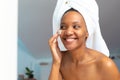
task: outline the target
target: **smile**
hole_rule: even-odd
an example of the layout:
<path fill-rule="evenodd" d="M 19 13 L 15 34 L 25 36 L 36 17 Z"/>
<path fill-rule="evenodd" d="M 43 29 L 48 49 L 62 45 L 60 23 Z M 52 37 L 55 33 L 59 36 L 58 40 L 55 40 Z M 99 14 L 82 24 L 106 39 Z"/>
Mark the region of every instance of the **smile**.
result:
<path fill-rule="evenodd" d="M 78 38 L 65 38 L 63 39 L 67 42 L 72 42 L 76 40 Z"/>

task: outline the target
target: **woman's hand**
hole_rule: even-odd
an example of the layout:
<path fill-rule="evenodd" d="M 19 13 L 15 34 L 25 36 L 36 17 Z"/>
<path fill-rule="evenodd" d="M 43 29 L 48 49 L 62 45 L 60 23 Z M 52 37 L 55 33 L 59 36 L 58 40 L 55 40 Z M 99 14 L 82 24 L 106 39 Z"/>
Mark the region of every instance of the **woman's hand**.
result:
<path fill-rule="evenodd" d="M 52 55 L 53 60 L 53 64 L 60 64 L 62 59 L 62 54 L 58 46 L 58 42 L 57 39 L 59 35 L 57 32 L 56 34 L 52 36 L 49 40 L 49 44 Z"/>

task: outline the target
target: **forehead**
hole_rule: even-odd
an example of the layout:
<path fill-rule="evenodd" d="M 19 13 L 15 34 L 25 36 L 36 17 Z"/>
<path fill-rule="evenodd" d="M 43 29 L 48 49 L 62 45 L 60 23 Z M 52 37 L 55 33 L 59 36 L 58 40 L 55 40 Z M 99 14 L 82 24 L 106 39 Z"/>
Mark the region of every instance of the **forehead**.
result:
<path fill-rule="evenodd" d="M 87 30 L 86 23 L 82 15 L 80 15 L 82 14 L 76 11 L 69 11 L 67 12 L 63 15 L 63 16 L 61 20 L 61 24 L 76 24 L 77 23 L 82 26 Z"/>
<path fill-rule="evenodd" d="M 84 18 L 83 17 L 79 12 L 75 11 L 71 10 L 73 11 L 69 11 L 65 12 L 65 13 L 62 17 L 61 22 L 68 21 L 75 21 L 73 20 L 77 21 L 75 20 L 82 22 L 84 22 Z"/>

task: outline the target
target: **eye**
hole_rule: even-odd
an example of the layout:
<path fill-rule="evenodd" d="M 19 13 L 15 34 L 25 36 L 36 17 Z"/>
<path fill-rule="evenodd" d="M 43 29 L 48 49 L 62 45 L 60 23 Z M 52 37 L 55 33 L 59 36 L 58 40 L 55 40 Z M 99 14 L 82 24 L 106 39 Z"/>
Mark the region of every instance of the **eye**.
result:
<path fill-rule="evenodd" d="M 60 27 L 61 30 L 65 30 L 66 28 L 66 26 L 62 25 Z"/>
<path fill-rule="evenodd" d="M 78 25 L 74 25 L 73 28 L 75 29 L 79 29 L 81 27 Z"/>

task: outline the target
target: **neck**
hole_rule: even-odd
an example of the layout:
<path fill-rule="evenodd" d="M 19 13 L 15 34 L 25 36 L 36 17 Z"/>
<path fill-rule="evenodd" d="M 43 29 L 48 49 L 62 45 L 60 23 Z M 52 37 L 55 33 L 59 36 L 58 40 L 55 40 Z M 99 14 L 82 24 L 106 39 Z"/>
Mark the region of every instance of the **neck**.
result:
<path fill-rule="evenodd" d="M 85 47 L 81 47 L 81 48 L 69 51 L 71 60 L 74 62 L 77 62 L 85 60 L 86 55 L 88 52 L 87 53 L 87 48 Z"/>

